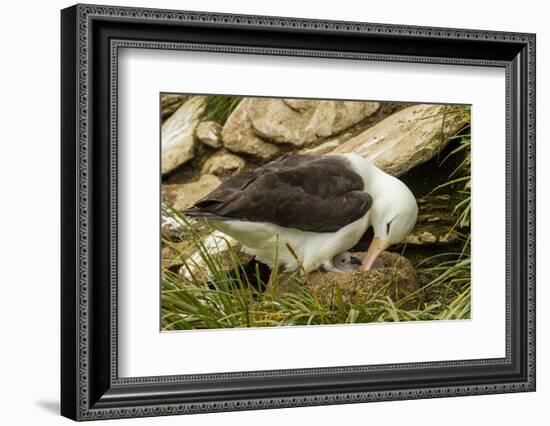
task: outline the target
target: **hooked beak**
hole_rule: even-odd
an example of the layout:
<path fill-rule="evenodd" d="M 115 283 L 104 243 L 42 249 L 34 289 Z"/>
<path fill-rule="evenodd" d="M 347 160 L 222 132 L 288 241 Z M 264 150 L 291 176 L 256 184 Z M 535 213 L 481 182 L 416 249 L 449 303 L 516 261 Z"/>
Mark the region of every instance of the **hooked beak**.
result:
<path fill-rule="evenodd" d="M 361 271 L 366 271 L 370 269 L 377 258 L 380 254 L 382 252 L 388 248 L 391 244 L 388 242 L 375 237 L 371 243 L 365 256 L 363 260 L 363 264 L 361 268 L 360 267 Z"/>
<path fill-rule="evenodd" d="M 353 265 L 359 266 L 362 265 L 362 261 L 357 257 L 353 256 L 351 256 L 350 260 L 350 264 Z"/>

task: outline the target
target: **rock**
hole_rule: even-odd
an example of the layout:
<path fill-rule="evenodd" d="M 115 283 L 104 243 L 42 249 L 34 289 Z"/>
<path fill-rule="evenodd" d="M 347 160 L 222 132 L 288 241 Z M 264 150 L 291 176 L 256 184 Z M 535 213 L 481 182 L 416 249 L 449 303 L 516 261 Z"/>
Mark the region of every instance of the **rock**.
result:
<path fill-rule="evenodd" d="M 316 272 L 310 273 L 300 279 L 300 284 L 317 297 L 321 303 L 340 303 L 335 301 L 340 293 L 342 302 L 346 306 L 350 307 L 373 295 L 389 284 L 387 295 L 395 301 L 407 296 L 418 288 L 416 271 L 409 260 L 395 253 L 384 252 L 379 257 L 383 263 L 382 267 L 368 271 L 356 271 L 349 273 L 327 272 Z M 276 290 L 280 294 L 288 293 L 294 291 L 288 281 L 281 281 Z M 411 303 L 417 303 L 419 298 L 415 299 Z M 382 298 L 386 293 L 381 294 Z"/>
<path fill-rule="evenodd" d="M 352 152 L 358 154 L 371 161 L 377 166 L 391 175 L 400 176 L 416 166 L 431 159 L 443 149 L 451 136 L 455 135 L 467 122 L 467 117 L 459 112 L 461 107 L 451 107 L 443 105 L 432 105 L 422 104 L 408 107 L 391 115 L 358 135 L 345 142 L 331 152 L 335 154 Z"/>
<path fill-rule="evenodd" d="M 415 246 L 438 246 L 455 244 L 460 242 L 459 232 L 464 233 L 464 226 L 460 224 L 455 228 L 455 224 L 457 217 L 453 215 L 454 207 L 461 199 L 455 198 L 451 198 L 450 194 L 431 194 L 417 199 L 419 211 L 417 222 L 414 228 L 406 238 L 403 243 Z"/>
<path fill-rule="evenodd" d="M 431 233 L 426 231 L 420 231 L 422 232 L 412 233 L 405 239 L 405 243 L 417 245 L 422 245 L 426 243 L 431 244 L 437 242 L 438 238 Z"/>
<path fill-rule="evenodd" d="M 214 274 L 210 269 L 210 262 L 206 260 L 212 257 L 216 258 L 216 268 L 221 268 L 228 273 L 233 270 L 236 263 L 244 266 L 253 261 L 253 256 L 245 253 L 241 250 L 241 244 L 234 239 L 217 230 L 201 239 L 201 250 L 195 250 L 186 259 L 182 259 L 179 274 L 189 280 L 193 277 L 199 281 L 208 282 Z"/>
<path fill-rule="evenodd" d="M 310 100 L 290 99 L 256 98 L 245 98 L 237 107 L 229 117 L 221 132 L 224 146 L 234 152 L 247 153 L 268 162 L 280 154 L 279 148 L 274 144 L 282 144 L 294 146 L 299 148 L 324 142 L 326 138 L 339 133 L 355 125 L 376 112 L 380 105 L 374 102 Z"/>
<path fill-rule="evenodd" d="M 201 169 L 201 173 L 206 174 L 210 174 L 222 177 L 229 176 L 239 172 L 245 165 L 245 161 L 236 155 L 228 152 L 221 151 L 216 153 L 207 160 Z"/>
<path fill-rule="evenodd" d="M 161 112 L 162 120 L 164 121 L 178 109 L 188 97 L 187 95 L 182 95 L 169 94 L 161 96 Z"/>
<path fill-rule="evenodd" d="M 303 112 L 306 111 L 314 106 L 317 101 L 313 100 L 301 99 L 282 99 L 282 100 L 286 105 L 295 110 L 299 112 Z"/>
<path fill-rule="evenodd" d="M 319 145 L 309 148 L 302 149 L 299 153 L 317 155 L 326 154 L 331 152 L 335 150 L 341 143 L 341 139 L 331 139 L 324 142 Z"/>
<path fill-rule="evenodd" d="M 228 118 L 222 130 L 222 137 L 223 145 L 228 149 L 233 152 L 249 154 L 263 161 L 270 161 L 279 155 L 280 151 L 278 147 L 263 140 L 254 133 L 250 120 L 248 119 L 247 106 L 250 102 L 251 98 L 243 99 Z"/>
<path fill-rule="evenodd" d="M 206 174 L 201 176 L 198 181 L 184 184 L 170 184 L 162 186 L 162 200 L 176 210 L 180 211 L 192 206 L 197 201 L 215 189 L 222 182 L 215 176 L 210 174 Z"/>
<path fill-rule="evenodd" d="M 213 121 L 206 121 L 201 123 L 197 126 L 195 134 L 198 140 L 203 143 L 213 148 L 219 148 L 222 146 L 221 137 L 221 126 L 217 123 Z"/>
<path fill-rule="evenodd" d="M 313 142 L 321 140 L 343 131 L 360 122 L 378 110 L 380 104 L 373 102 L 319 100 L 306 100 L 259 98 L 250 98 L 245 106 L 249 120 L 255 133 L 265 140 L 277 143 L 291 144 L 297 147 L 302 147 Z"/>
<path fill-rule="evenodd" d="M 188 228 L 188 224 L 178 217 L 174 215 L 167 215 L 162 211 L 161 218 L 161 233 L 162 237 L 171 240 L 178 240 L 182 232 Z"/>
<path fill-rule="evenodd" d="M 205 96 L 194 96 L 181 105 L 163 124 L 161 130 L 162 152 L 162 160 L 161 169 L 163 176 L 193 158 L 195 152 L 196 142 L 194 134 L 199 121 L 205 110 Z"/>

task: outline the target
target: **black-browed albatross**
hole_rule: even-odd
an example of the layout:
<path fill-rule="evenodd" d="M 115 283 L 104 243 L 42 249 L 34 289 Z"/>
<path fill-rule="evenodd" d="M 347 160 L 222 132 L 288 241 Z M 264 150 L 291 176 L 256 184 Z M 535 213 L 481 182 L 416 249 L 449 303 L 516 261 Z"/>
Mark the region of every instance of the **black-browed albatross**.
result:
<path fill-rule="evenodd" d="M 373 226 L 374 238 L 362 262 L 361 270 L 369 270 L 379 254 L 393 244 L 400 242 L 410 233 L 416 222 L 418 209 L 414 196 L 403 182 L 379 169 L 367 160 L 356 154 L 322 155 L 310 155 L 288 154 L 252 171 L 242 173 L 230 178 L 183 213 L 193 217 L 203 217 L 213 227 L 242 243 L 244 250 L 272 268 L 276 262 L 289 271 L 300 269 L 308 272 L 322 267 L 326 270 L 337 271 L 332 259 L 353 247 L 369 227 Z"/>

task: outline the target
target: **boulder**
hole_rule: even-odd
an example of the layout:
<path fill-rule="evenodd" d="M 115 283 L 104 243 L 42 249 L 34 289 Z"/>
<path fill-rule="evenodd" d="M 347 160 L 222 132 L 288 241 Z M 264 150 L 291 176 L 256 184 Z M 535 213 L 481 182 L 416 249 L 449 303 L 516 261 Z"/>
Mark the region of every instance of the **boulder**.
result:
<path fill-rule="evenodd" d="M 272 142 L 290 144 L 296 147 L 302 147 L 341 132 L 360 122 L 378 110 L 380 104 L 373 102 L 313 100 L 277 99 L 269 98 L 250 98 L 245 106 L 249 120 L 255 133 L 262 138 Z"/>
<path fill-rule="evenodd" d="M 320 155 L 324 154 L 328 154 L 335 150 L 343 142 L 338 138 L 334 139 L 330 139 L 316 146 L 302 149 L 299 153 L 305 154 Z"/>
<path fill-rule="evenodd" d="M 250 120 L 248 119 L 247 106 L 250 102 L 251 98 L 243 99 L 228 118 L 222 130 L 222 141 L 224 146 L 231 151 L 238 153 L 244 153 L 255 157 L 263 161 L 269 161 L 280 155 L 280 150 L 276 145 L 266 142 L 254 133 Z"/>
<path fill-rule="evenodd" d="M 182 232 L 188 228 L 188 224 L 185 221 L 174 215 L 168 215 L 163 211 L 161 215 L 161 233 L 162 237 L 170 240 L 175 241 L 179 240 Z"/>
<path fill-rule="evenodd" d="M 229 152 L 220 151 L 216 153 L 207 160 L 201 169 L 201 173 L 206 174 L 210 174 L 222 177 L 230 176 L 241 171 L 245 164 L 244 160 L 236 155 Z"/>
<path fill-rule="evenodd" d="M 222 136 L 224 146 L 234 152 L 250 154 L 264 161 L 270 161 L 281 153 L 276 144 L 283 144 L 299 148 L 324 142 L 326 138 L 339 133 L 359 123 L 376 112 L 379 108 L 379 104 L 374 102 L 313 100 L 260 98 L 245 98 L 231 114 L 223 127 Z"/>
<path fill-rule="evenodd" d="M 196 247 L 186 256 L 179 256 L 181 266 L 178 273 L 190 281 L 192 277 L 200 281 L 207 282 L 212 279 L 213 271 L 210 270 L 211 264 L 215 264 L 217 269 L 220 268 L 229 273 L 234 269 L 235 265 L 246 265 L 254 260 L 252 256 L 242 251 L 242 245 L 236 240 L 216 230 L 201 239 L 201 247 L 199 251 Z M 215 258 L 217 262 L 211 263 L 210 258 Z"/>
<path fill-rule="evenodd" d="M 178 109 L 188 97 L 187 95 L 166 94 L 161 96 L 161 112 L 162 120 L 164 121 Z"/>
<path fill-rule="evenodd" d="M 300 112 L 304 112 L 313 107 L 317 101 L 316 100 L 300 99 L 291 99 L 285 98 L 287 99 L 281 99 L 285 104 L 296 111 Z"/>
<path fill-rule="evenodd" d="M 205 110 L 205 96 L 194 96 L 181 105 L 163 124 L 161 130 L 162 159 L 161 166 L 162 175 L 168 174 L 181 165 L 192 159 L 195 153 L 196 141 L 194 134 L 199 121 Z"/>
<path fill-rule="evenodd" d="M 341 302 L 350 307 L 382 290 L 387 286 L 387 292 L 382 292 L 381 297 L 388 295 L 395 301 L 401 299 L 418 289 L 416 271 L 409 260 L 395 253 L 389 252 L 383 252 L 379 257 L 380 261 L 379 267 L 368 271 L 355 271 L 350 273 L 328 272 L 312 272 L 299 279 L 299 284 L 317 297 L 323 303 L 334 303 L 336 299 L 341 297 Z M 294 292 L 292 281 L 281 281 L 276 288 L 276 292 L 281 294 Z M 411 303 L 418 303 L 418 298 L 415 298 Z M 355 255 L 361 257 L 364 253 Z"/>
<path fill-rule="evenodd" d="M 451 136 L 453 136 L 468 122 L 468 118 L 461 111 L 460 107 L 441 105 L 418 104 L 401 110 L 393 114 L 337 147 L 331 153 L 335 154 L 344 153 L 356 153 L 371 161 L 378 167 L 390 174 L 396 176 L 400 176 L 416 166 L 431 159 L 443 149 Z"/>
<path fill-rule="evenodd" d="M 222 147 L 221 136 L 221 126 L 217 123 L 213 121 L 206 121 L 199 124 L 196 129 L 196 136 L 198 140 L 206 145 L 216 149 Z"/>
<path fill-rule="evenodd" d="M 168 184 L 162 186 L 162 200 L 176 210 L 180 211 L 190 207 L 197 201 L 205 196 L 219 186 L 221 182 L 216 176 L 210 174 L 206 174 L 201 176 L 198 181 L 184 184 Z"/>

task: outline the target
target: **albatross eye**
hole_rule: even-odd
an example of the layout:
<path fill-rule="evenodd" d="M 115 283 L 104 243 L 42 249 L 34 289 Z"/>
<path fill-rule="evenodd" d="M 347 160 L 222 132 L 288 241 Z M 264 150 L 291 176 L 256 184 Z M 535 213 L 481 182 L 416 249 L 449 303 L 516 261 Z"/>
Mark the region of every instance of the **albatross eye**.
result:
<path fill-rule="evenodd" d="M 393 218 L 387 223 L 386 228 L 386 234 L 389 235 L 391 223 L 394 221 L 397 216 Z"/>

